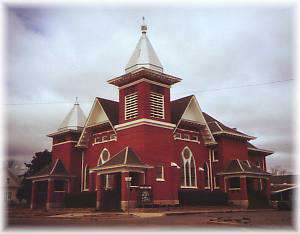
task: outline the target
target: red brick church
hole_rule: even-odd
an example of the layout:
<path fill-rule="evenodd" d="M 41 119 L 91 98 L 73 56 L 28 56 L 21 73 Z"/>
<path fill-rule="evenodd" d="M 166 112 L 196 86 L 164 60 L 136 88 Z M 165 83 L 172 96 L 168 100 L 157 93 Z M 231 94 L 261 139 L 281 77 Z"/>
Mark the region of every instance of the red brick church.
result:
<path fill-rule="evenodd" d="M 45 206 L 49 208 L 64 206 L 66 195 L 90 193 L 95 194 L 95 208 L 100 209 L 119 209 L 126 210 L 128 206 L 135 207 L 148 204 L 157 205 L 176 205 L 186 202 L 192 195 L 194 200 L 201 199 L 201 194 L 226 194 L 227 202 L 248 207 L 252 201 L 263 199 L 269 201 L 270 193 L 270 175 L 266 170 L 266 157 L 274 152 L 261 149 L 249 143 L 254 137 L 229 127 L 202 111 L 196 97 L 193 95 L 170 101 L 170 90 L 173 85 L 180 82 L 180 78 L 164 73 L 163 68 L 147 36 L 147 27 L 144 23 L 141 27 L 141 36 L 135 49 L 125 69 L 125 74 L 106 82 L 117 87 L 119 91 L 119 102 L 96 97 L 89 114 L 86 118 L 77 101 L 56 131 L 48 135 L 53 139 L 52 150 L 52 163 L 30 178 L 32 182 L 31 208 Z"/>

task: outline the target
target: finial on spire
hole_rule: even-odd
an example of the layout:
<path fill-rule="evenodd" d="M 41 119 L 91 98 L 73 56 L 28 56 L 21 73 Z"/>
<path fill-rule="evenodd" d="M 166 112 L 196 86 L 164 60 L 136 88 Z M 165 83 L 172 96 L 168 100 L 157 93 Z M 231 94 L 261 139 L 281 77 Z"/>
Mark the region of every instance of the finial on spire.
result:
<path fill-rule="evenodd" d="M 79 105 L 78 98 L 77 96 L 75 100 L 75 105 Z"/>
<path fill-rule="evenodd" d="M 146 33 L 147 29 L 147 26 L 145 22 L 145 17 L 144 16 L 142 17 L 143 23 L 142 21 L 141 29 L 142 33 Z"/>

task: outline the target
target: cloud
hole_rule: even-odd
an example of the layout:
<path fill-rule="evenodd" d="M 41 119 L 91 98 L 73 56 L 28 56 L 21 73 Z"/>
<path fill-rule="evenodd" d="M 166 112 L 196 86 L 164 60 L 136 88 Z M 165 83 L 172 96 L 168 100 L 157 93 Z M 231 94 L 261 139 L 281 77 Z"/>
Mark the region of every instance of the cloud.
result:
<path fill-rule="evenodd" d="M 270 7 L 220 7 L 193 7 L 184 6 L 180 8 L 150 7 L 103 7 L 99 6 L 74 8 L 52 7 L 9 7 L 7 17 L 7 68 L 8 74 L 5 84 L 8 96 L 6 101 L 10 103 L 69 102 L 69 104 L 62 104 L 7 106 L 8 157 L 29 157 L 35 152 L 51 146 L 51 140 L 44 135 L 54 131 L 72 106 L 74 100 L 77 95 L 87 115 L 95 96 L 118 100 L 117 88 L 107 84 L 106 80 L 124 73 L 124 68 L 139 38 L 139 26 L 141 17 L 145 16 L 149 26 L 148 35 L 167 73 L 181 77 L 183 81 L 172 88 L 171 95 L 173 99 L 188 95 L 195 94 L 203 110 L 228 125 L 259 138 L 253 142 L 259 146 L 276 151 L 275 155 L 270 157 L 270 164 L 284 163 L 288 166 L 292 163 L 293 133 L 293 81 L 271 85 L 203 92 L 200 91 L 248 84 L 269 82 L 294 78 L 293 69 L 293 9 L 282 5 Z"/>

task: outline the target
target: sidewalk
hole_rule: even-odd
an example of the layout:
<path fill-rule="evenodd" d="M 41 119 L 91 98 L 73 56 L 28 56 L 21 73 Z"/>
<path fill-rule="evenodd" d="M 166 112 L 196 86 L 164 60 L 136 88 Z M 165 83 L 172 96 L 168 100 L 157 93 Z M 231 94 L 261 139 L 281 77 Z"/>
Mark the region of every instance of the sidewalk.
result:
<path fill-rule="evenodd" d="M 93 208 L 72 208 L 52 209 L 48 211 L 44 210 L 17 209 L 12 209 L 8 211 L 8 216 L 11 218 L 26 218 L 44 217 L 59 218 L 70 219 L 93 218 L 113 219 L 126 218 L 132 218 L 136 217 L 143 218 L 149 218 L 166 216 L 189 215 L 193 214 L 210 213 L 221 213 L 244 212 L 249 212 L 258 211 L 255 209 L 247 209 L 235 206 L 188 206 L 184 207 L 170 207 L 148 208 L 136 208 L 130 209 L 130 214 L 128 217 L 127 212 L 109 212 L 97 211 Z M 271 211 L 275 209 L 259 209 L 259 211 Z"/>
<path fill-rule="evenodd" d="M 174 207 L 166 208 L 168 207 L 160 208 L 136 208 L 131 210 L 130 213 L 137 216 L 142 217 L 157 217 L 167 215 L 165 216 L 182 215 L 196 214 L 207 213 L 221 213 L 242 212 L 254 212 L 259 210 L 260 211 L 270 211 L 275 210 L 271 208 L 269 209 L 249 209 L 243 208 L 236 206 L 192 206 L 190 207 Z"/>

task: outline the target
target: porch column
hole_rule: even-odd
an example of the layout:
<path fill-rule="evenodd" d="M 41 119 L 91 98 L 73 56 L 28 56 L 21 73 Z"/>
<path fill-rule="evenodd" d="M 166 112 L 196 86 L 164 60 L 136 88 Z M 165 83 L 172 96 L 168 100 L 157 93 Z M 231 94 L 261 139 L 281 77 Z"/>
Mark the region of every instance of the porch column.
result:
<path fill-rule="evenodd" d="M 93 176 L 94 178 L 94 173 L 89 173 L 89 183 L 88 181 L 89 185 L 89 191 L 91 192 L 95 190 L 93 182 L 94 182 L 93 178 L 94 180 Z"/>
<path fill-rule="evenodd" d="M 101 210 L 102 207 L 103 193 L 104 186 L 103 181 L 103 175 L 97 175 L 96 173 L 96 210 Z"/>
<path fill-rule="evenodd" d="M 259 178 L 253 178 L 253 188 L 255 192 L 260 191 L 259 182 Z"/>
<path fill-rule="evenodd" d="M 240 177 L 240 197 L 241 201 L 240 199 L 241 206 L 246 207 L 248 207 L 249 203 L 248 198 L 247 186 L 246 177 Z"/>
<path fill-rule="evenodd" d="M 265 192 L 267 199 L 268 197 L 268 199 L 270 203 L 271 188 L 270 179 L 262 179 L 262 181 L 263 185 L 265 184 L 265 186 L 267 187 L 263 188 Z M 263 182 L 264 180 L 266 182 L 264 183 Z"/>
<path fill-rule="evenodd" d="M 30 204 L 31 209 L 35 209 L 36 208 L 37 200 L 37 196 L 36 192 L 37 194 L 37 190 L 36 186 L 37 188 L 37 183 L 36 181 L 32 181 L 31 196 L 31 206 Z"/>
<path fill-rule="evenodd" d="M 127 187 L 125 179 L 125 177 L 129 177 L 129 172 L 122 172 L 121 175 L 121 208 L 124 212 L 125 211 L 128 209 L 128 203 L 126 202 L 128 202 L 127 198 L 128 200 L 127 191 Z"/>
<path fill-rule="evenodd" d="M 221 176 L 220 177 L 220 187 L 222 192 L 227 193 L 228 189 L 228 179 L 224 176 L 225 177 Z"/>
<path fill-rule="evenodd" d="M 70 178 L 68 179 L 67 190 L 68 194 L 69 193 L 73 192 L 73 180 L 74 179 Z"/>
<path fill-rule="evenodd" d="M 53 192 L 54 194 L 54 181 L 53 179 L 49 179 L 48 182 L 47 196 L 46 209 L 49 209 L 54 207 L 53 194 L 54 196 Z"/>

